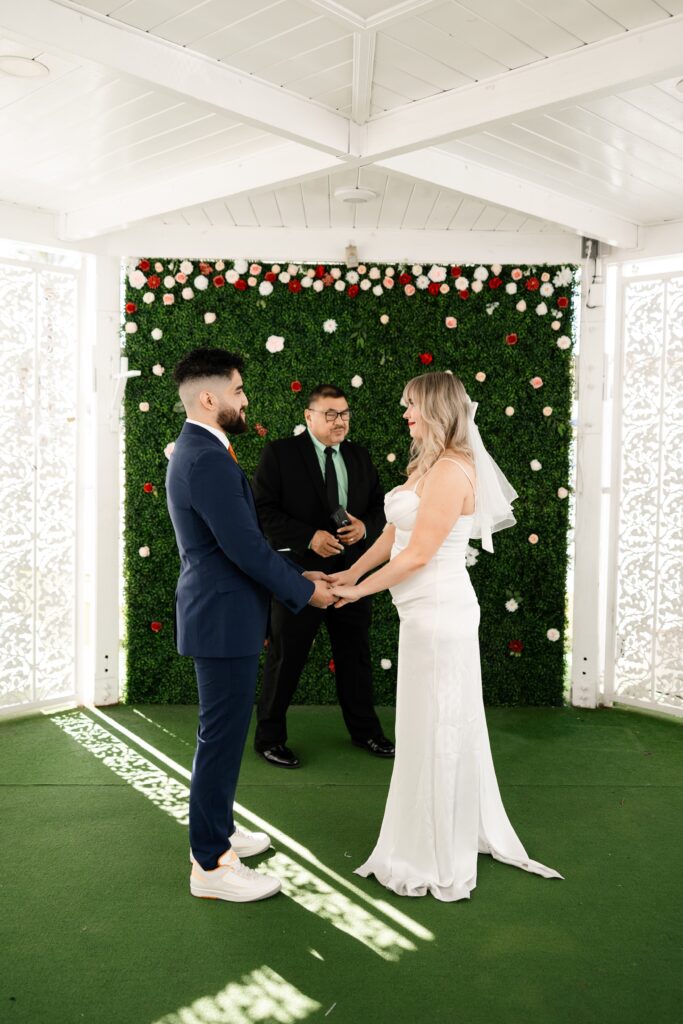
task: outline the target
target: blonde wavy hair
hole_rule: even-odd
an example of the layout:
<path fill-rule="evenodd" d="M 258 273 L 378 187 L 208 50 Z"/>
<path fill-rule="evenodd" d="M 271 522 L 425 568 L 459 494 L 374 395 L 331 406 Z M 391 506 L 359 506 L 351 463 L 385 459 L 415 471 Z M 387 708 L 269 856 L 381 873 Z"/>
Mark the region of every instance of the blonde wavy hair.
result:
<path fill-rule="evenodd" d="M 421 416 L 421 437 L 412 440 L 409 460 L 406 470 L 408 476 L 416 470 L 423 476 L 448 449 L 462 454 L 471 460 L 473 455 L 468 443 L 468 410 L 469 400 L 462 381 L 455 375 L 444 372 L 431 372 L 411 379 L 404 388 L 402 402 L 407 403 L 408 396 L 419 409 Z"/>

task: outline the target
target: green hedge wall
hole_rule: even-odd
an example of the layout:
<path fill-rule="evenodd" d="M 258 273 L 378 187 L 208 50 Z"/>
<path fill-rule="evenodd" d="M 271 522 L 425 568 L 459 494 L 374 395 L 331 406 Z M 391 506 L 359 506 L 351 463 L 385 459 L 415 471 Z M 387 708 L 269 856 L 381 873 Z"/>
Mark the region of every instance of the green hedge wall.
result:
<path fill-rule="evenodd" d="M 303 422 L 305 395 L 318 382 L 332 382 L 346 389 L 353 412 L 351 437 L 369 448 L 386 491 L 403 481 L 409 443 L 399 401 L 405 381 L 420 372 L 450 369 L 461 377 L 471 398 L 479 403 L 477 418 L 482 437 L 521 497 L 515 504 L 518 526 L 494 536 L 494 556 L 472 543 L 470 573 L 481 604 L 481 647 L 485 700 L 492 705 L 558 705 L 563 695 L 567 551 L 574 267 L 553 266 L 362 266 L 350 274 L 347 268 L 148 259 L 127 265 L 123 343 L 130 367 L 143 373 L 128 382 L 125 401 L 125 548 L 128 702 L 196 702 L 192 660 L 177 656 L 173 644 L 172 609 L 179 562 L 164 496 L 165 449 L 178 435 L 184 419 L 172 378 L 173 366 L 184 353 L 199 345 L 222 346 L 243 353 L 250 431 L 235 440 L 240 463 L 250 476 L 266 441 L 289 435 Z M 375 597 L 372 643 L 377 703 L 394 703 L 398 624 L 389 596 Z M 300 703 L 331 703 L 336 699 L 327 635 L 320 631 L 296 696 Z M 284 347 L 273 353 L 265 346 L 272 337 L 284 339 Z"/>

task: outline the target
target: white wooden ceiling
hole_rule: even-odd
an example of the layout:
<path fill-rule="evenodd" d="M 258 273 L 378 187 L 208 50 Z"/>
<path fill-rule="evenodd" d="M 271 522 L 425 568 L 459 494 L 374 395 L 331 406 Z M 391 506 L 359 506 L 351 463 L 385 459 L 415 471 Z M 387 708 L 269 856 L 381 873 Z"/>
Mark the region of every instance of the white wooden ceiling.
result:
<path fill-rule="evenodd" d="M 683 76 L 683 0 L 351 0 L 84 0 L 0 0 L 0 53 L 38 58 L 50 68 L 49 78 L 22 81 L 0 73 L 0 203 L 55 211 L 61 237 L 73 241 L 105 235 L 137 224 L 137 238 L 145 225 L 223 231 L 231 229 L 329 231 L 350 242 L 358 232 L 493 232 L 544 235 L 586 234 L 627 247 L 636 245 L 638 226 L 683 219 L 683 94 L 675 85 Z M 360 184 L 372 187 L 378 197 L 366 206 L 351 208 L 334 199 L 335 187 Z"/>

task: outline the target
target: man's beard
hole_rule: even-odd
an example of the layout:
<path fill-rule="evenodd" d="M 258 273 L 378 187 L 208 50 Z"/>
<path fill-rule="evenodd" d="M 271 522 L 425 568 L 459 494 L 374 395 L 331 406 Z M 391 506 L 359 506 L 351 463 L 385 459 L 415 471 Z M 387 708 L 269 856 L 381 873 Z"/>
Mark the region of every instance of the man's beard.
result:
<path fill-rule="evenodd" d="M 233 435 L 237 435 L 246 432 L 248 428 L 245 418 L 238 412 L 230 408 L 225 408 L 218 413 L 217 420 L 218 427 L 225 432 Z"/>

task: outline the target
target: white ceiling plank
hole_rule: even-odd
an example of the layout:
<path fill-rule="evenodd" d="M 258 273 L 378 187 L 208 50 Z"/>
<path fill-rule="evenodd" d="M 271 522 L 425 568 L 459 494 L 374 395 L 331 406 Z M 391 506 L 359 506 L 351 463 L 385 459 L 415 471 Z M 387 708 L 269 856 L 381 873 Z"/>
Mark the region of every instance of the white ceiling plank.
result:
<path fill-rule="evenodd" d="M 424 230 L 436 202 L 437 194 L 432 185 L 425 180 L 414 181 L 409 203 L 400 228 L 406 230 Z"/>
<path fill-rule="evenodd" d="M 377 61 L 386 66 L 410 68 L 411 75 L 432 86 L 432 93 L 450 90 L 469 84 L 470 80 L 455 68 L 440 61 L 388 35 L 379 33 L 377 43 Z"/>
<path fill-rule="evenodd" d="M 559 123 L 569 125 L 599 143 L 603 142 L 625 154 L 627 158 L 632 155 L 647 162 L 657 165 L 662 170 L 683 180 L 683 134 L 630 107 L 627 119 L 628 129 L 608 117 L 595 111 L 581 107 L 574 107 L 555 113 L 552 118 Z M 637 122 L 642 119 L 644 123 L 644 131 L 639 131 Z"/>
<path fill-rule="evenodd" d="M 663 22 L 520 68 L 491 80 L 475 84 L 415 103 L 401 110 L 396 110 L 372 121 L 366 126 L 363 157 L 381 158 L 436 144 L 444 140 L 502 123 L 522 113 L 551 111 L 582 99 L 610 93 L 628 83 L 632 86 L 673 76 L 683 70 L 683 17 L 675 17 Z"/>
<path fill-rule="evenodd" d="M 305 229 L 305 217 L 301 185 L 297 184 L 288 187 L 276 190 L 275 194 L 283 225 L 293 229 Z"/>
<path fill-rule="evenodd" d="M 328 177 L 308 181 L 302 185 L 302 192 L 306 224 L 307 228 L 314 229 L 328 229 L 330 222 L 330 206 L 329 183 Z"/>
<path fill-rule="evenodd" d="M 352 204 L 342 202 L 334 198 L 334 191 L 341 187 L 354 187 L 359 183 L 360 171 L 359 167 L 338 172 L 328 179 L 329 206 L 330 216 L 330 227 L 334 229 L 339 228 L 349 229 L 353 227 L 354 219 L 354 209 Z"/>
<path fill-rule="evenodd" d="M 241 9 L 231 0 L 208 0 L 208 2 L 187 4 L 183 13 L 159 25 L 154 33 L 167 40 L 218 59 L 223 59 L 268 37 L 269 33 L 274 35 L 313 20 L 309 12 L 292 0 L 270 1 L 266 4 L 242 5 Z M 291 19 L 287 18 L 287 9 L 291 9 Z M 264 22 L 264 10 L 267 16 Z"/>
<path fill-rule="evenodd" d="M 603 209 L 561 193 L 533 185 L 525 180 L 433 150 L 401 156 L 382 162 L 381 166 L 399 173 L 408 174 L 423 181 L 429 181 L 440 187 L 454 189 L 481 200 L 556 222 L 583 234 L 626 247 L 637 244 L 637 232 L 636 225 Z"/>
<path fill-rule="evenodd" d="M 400 0 L 393 4 L 386 0 L 375 0 L 374 5 L 367 0 L 359 0 L 355 10 L 353 0 L 341 4 L 335 0 L 302 0 L 311 8 L 324 12 L 326 16 L 344 25 L 350 26 L 359 31 L 372 31 L 394 22 L 412 18 L 416 15 L 440 4 L 444 0 Z"/>
<path fill-rule="evenodd" d="M 474 225 L 486 207 L 485 203 L 470 196 L 466 196 L 458 208 L 449 226 L 449 230 L 460 231 L 471 231 Z"/>
<path fill-rule="evenodd" d="M 409 98 L 379 85 L 378 81 L 374 81 L 372 94 L 373 102 L 381 107 L 381 112 L 393 110 L 410 102 Z"/>
<path fill-rule="evenodd" d="M 683 124 L 683 94 L 673 95 L 659 88 L 655 85 L 648 85 L 622 92 L 622 98 L 629 103 L 639 109 L 680 131 Z"/>
<path fill-rule="evenodd" d="M 606 15 L 588 0 L 573 0 L 569 3 L 564 0 L 523 0 L 536 14 L 549 18 L 587 43 L 593 43 L 623 31 L 622 25 Z"/>
<path fill-rule="evenodd" d="M 352 36 L 342 37 L 318 47 L 309 49 L 307 39 L 307 47 L 305 51 L 291 56 L 285 57 L 281 54 L 278 60 L 260 70 L 259 75 L 266 80 L 285 88 L 290 82 L 299 80 L 312 73 L 324 71 L 331 66 L 353 59 L 353 43 Z"/>
<path fill-rule="evenodd" d="M 331 64 L 339 64 L 344 59 L 352 59 L 351 35 L 340 35 L 339 30 L 322 19 L 316 19 L 306 24 L 297 26 L 279 34 L 274 34 L 271 25 L 264 26 L 263 35 L 257 42 L 244 49 L 230 53 L 221 58 L 232 67 L 240 68 L 257 76 L 282 60 L 299 57 L 307 52 L 326 45 L 330 45 L 336 48 L 336 59 L 329 60 L 320 69 Z M 303 76 L 300 71 L 288 78 L 299 78 Z"/>
<path fill-rule="evenodd" d="M 376 41 L 376 33 L 354 33 L 353 40 L 353 70 L 352 93 L 352 120 L 358 124 L 363 124 L 369 119 L 375 59 Z"/>
<path fill-rule="evenodd" d="M 582 40 L 547 18 L 540 12 L 531 17 L 522 0 L 486 0 L 486 4 L 482 5 L 481 0 L 458 0 L 459 6 L 471 11 L 504 29 L 512 36 L 523 37 L 524 41 L 535 50 L 547 57 L 561 53 L 585 44 Z"/>
<path fill-rule="evenodd" d="M 353 62 L 349 61 L 313 74 L 309 74 L 299 79 L 290 81 L 288 85 L 288 89 L 310 99 L 316 99 L 318 95 L 323 95 L 342 88 L 351 86 L 353 73 Z"/>
<path fill-rule="evenodd" d="M 382 29 L 381 35 L 394 39 L 423 53 L 431 56 L 447 66 L 454 68 L 467 79 L 474 81 L 497 75 L 508 70 L 504 64 L 494 60 L 474 47 L 438 28 L 438 26 L 418 18 L 407 22 L 401 22 L 387 26 Z"/>
<path fill-rule="evenodd" d="M 280 228 L 284 225 L 275 194 L 272 192 L 263 192 L 252 195 L 250 200 L 260 226 L 267 228 Z"/>
<path fill-rule="evenodd" d="M 520 38 L 511 34 L 490 21 L 485 21 L 478 12 L 464 10 L 457 2 L 449 2 L 425 13 L 421 19 L 434 25 L 440 30 L 448 33 L 469 47 L 473 47 L 507 68 L 515 68 L 540 60 L 544 55 L 530 46 Z"/>
<path fill-rule="evenodd" d="M 425 230 L 447 230 L 461 205 L 464 197 L 461 194 L 451 191 L 442 190 L 438 192 L 436 200 L 425 225 Z"/>
<path fill-rule="evenodd" d="M 217 199 L 210 202 L 203 204 L 204 211 L 211 225 L 215 227 L 221 227 L 234 226 L 234 220 L 222 199 Z M 171 215 L 163 215 L 165 221 Z"/>
<path fill-rule="evenodd" d="M 107 13 L 115 19 L 143 31 L 151 31 L 173 18 L 187 12 L 188 6 L 187 0 L 133 0 L 124 4 L 118 4 L 116 11 L 105 11 L 100 8 L 100 13 Z M 271 0 L 256 0 L 256 3 L 265 3 Z M 254 2 L 250 1 L 250 8 L 254 8 Z M 85 6 L 92 7 L 92 3 L 86 3 Z M 223 16 L 225 17 L 225 0 Z M 191 6 L 196 10 L 197 4 Z"/>
<path fill-rule="evenodd" d="M 11 0 L 0 0 L 0 24 L 10 30 L 42 41 L 87 60 L 94 61 L 201 102 L 216 111 L 256 125 L 279 136 L 339 155 L 347 155 L 349 147 L 348 121 L 339 115 L 265 83 L 243 76 L 201 56 L 154 38 L 137 30 L 45 0 L 23 0 L 20 5 Z"/>
<path fill-rule="evenodd" d="M 498 226 L 498 230 L 503 231 L 518 231 L 524 223 L 525 219 L 524 215 L 512 211 L 508 211 Z"/>
<path fill-rule="evenodd" d="M 226 209 L 237 227 L 240 228 L 258 228 L 259 224 L 252 204 L 247 194 L 230 196 L 225 202 Z"/>
<path fill-rule="evenodd" d="M 115 197 L 110 196 L 91 204 L 73 209 L 64 216 L 62 230 L 65 239 L 87 238 L 113 230 L 120 226 L 170 210 L 192 205 L 228 195 L 270 187 L 275 173 L 279 184 L 300 179 L 311 174 L 319 174 L 330 163 L 326 155 L 292 143 L 287 143 L 239 161 L 226 163 L 210 163 L 193 168 L 178 178 L 174 177 L 162 182 L 154 180 Z"/>
<path fill-rule="evenodd" d="M 105 236 L 98 245 L 105 253 L 126 256 L 135 253 L 152 251 L 160 257 L 176 257 L 180 251 L 189 258 L 225 258 L 240 257 L 247 253 L 258 253 L 261 260 L 294 260 L 300 262 L 344 262 L 346 246 L 351 242 L 358 246 L 359 255 L 364 262 L 393 263 L 436 262 L 535 264 L 545 262 L 578 262 L 580 258 L 580 238 L 567 234 L 554 235 L 546 233 L 527 235 L 516 232 L 418 231 L 356 230 L 351 233 L 346 229 L 300 230 L 234 228 L 176 229 L 155 222 L 141 224 L 132 229 Z"/>
<path fill-rule="evenodd" d="M 359 229 L 376 228 L 378 224 L 384 197 L 387 186 L 388 178 L 387 172 L 373 167 L 361 167 L 359 175 L 359 185 L 374 190 L 377 194 L 376 198 L 367 203 L 357 205 L 355 209 L 354 227 Z M 333 204 L 340 201 L 332 199 Z"/>
<path fill-rule="evenodd" d="M 378 222 L 378 227 L 383 230 L 392 228 L 403 223 L 410 201 L 413 190 L 414 183 L 403 177 L 391 174 L 388 178 Z"/>
<path fill-rule="evenodd" d="M 652 0 L 591 0 L 592 5 L 598 8 L 611 19 L 629 29 L 639 28 L 646 24 L 652 23 L 667 16 L 662 6 Z"/>
<path fill-rule="evenodd" d="M 350 85 L 335 89 L 330 92 L 319 94 L 315 97 L 316 101 L 337 110 L 346 116 L 350 118 L 352 107 L 352 88 Z"/>
<path fill-rule="evenodd" d="M 496 231 L 501 223 L 505 215 L 505 211 L 495 206 L 487 205 L 475 222 L 472 228 L 475 231 Z"/>

